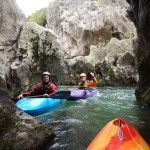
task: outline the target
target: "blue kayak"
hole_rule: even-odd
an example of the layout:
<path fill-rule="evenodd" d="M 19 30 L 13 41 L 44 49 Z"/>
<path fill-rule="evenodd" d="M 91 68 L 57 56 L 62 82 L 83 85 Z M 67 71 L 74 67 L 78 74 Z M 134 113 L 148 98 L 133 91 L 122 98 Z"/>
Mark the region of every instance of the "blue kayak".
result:
<path fill-rule="evenodd" d="M 20 99 L 16 104 L 17 106 L 18 107 L 24 111 L 25 112 L 31 115 L 33 115 L 39 113 L 40 113 L 46 110 L 54 107 L 60 104 L 61 100 L 60 99 L 44 98 L 24 98 Z"/>

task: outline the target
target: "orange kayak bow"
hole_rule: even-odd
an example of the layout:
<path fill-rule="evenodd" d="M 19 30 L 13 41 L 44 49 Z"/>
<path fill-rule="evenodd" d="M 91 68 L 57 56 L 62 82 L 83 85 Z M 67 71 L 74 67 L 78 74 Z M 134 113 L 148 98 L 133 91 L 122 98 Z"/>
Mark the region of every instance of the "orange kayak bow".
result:
<path fill-rule="evenodd" d="M 150 149 L 149 145 L 148 145 L 137 131 L 129 124 L 124 120 L 120 118 L 119 119 L 115 119 L 111 121 L 101 130 L 88 147 L 87 150 L 150 150 Z"/>

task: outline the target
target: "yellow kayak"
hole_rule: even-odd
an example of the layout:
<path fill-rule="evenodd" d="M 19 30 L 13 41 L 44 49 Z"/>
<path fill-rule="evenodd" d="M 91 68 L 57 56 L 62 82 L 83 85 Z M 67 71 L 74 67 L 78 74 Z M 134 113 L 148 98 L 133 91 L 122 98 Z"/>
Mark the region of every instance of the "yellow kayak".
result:
<path fill-rule="evenodd" d="M 119 119 L 115 119 L 111 121 L 101 130 L 88 147 L 87 150 L 150 150 L 150 148 L 148 144 L 146 142 L 136 130 L 129 124 L 124 120 L 120 118 Z"/>

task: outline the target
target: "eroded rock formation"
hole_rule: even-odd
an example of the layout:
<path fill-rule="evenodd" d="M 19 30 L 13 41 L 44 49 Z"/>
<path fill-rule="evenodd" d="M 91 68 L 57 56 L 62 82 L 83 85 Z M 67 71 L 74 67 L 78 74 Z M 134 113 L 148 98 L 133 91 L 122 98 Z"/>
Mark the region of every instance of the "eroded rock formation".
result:
<path fill-rule="evenodd" d="M 55 83 L 60 84 L 63 82 L 63 78 L 66 70 L 63 58 L 63 52 L 61 49 L 61 44 L 57 37 L 57 35 L 52 31 L 44 28 L 40 26 L 35 23 L 24 23 L 22 27 L 22 29 L 20 35 L 16 44 L 16 53 L 15 57 L 11 63 L 10 70 L 11 78 L 6 81 L 10 84 L 10 87 L 14 87 L 11 85 L 15 85 L 14 86 L 15 91 L 20 88 L 23 87 L 27 89 L 29 88 L 29 84 L 31 88 L 35 83 L 40 82 L 41 82 L 41 73 L 45 71 L 45 70 L 50 72 L 51 74 L 51 81 Z"/>
<path fill-rule="evenodd" d="M 1 0 L 0 3 L 0 46 L 12 46 L 17 40 L 18 34 L 21 26 L 25 20 L 25 16 L 22 12 L 18 7 L 15 2 L 16 1 L 5 0 Z M 2 52 L 2 50 L 4 48 L 0 48 Z"/>
<path fill-rule="evenodd" d="M 47 16 L 48 22 L 48 27 L 54 30 L 58 35 L 58 36 L 51 30 L 43 28 L 33 23 L 25 23 L 25 18 L 13 0 L 0 0 L 0 18 L 1 22 L 0 31 L 0 100 L 0 139 L 1 137 L 0 145 L 1 145 L 0 149 L 19 149 L 23 147 L 26 149 L 33 149 L 41 148 L 44 141 L 51 136 L 52 132 L 51 127 L 40 124 L 37 120 L 18 109 L 10 99 L 8 91 L 19 93 L 23 90 L 28 89 L 31 82 L 30 86 L 41 79 L 40 75 L 42 71 L 49 70 L 53 76 L 52 81 L 62 84 L 75 84 L 79 77 L 81 70 L 86 72 L 95 71 L 97 74 L 99 79 L 103 76 L 103 82 L 98 83 L 101 85 L 135 85 L 138 78 L 135 67 L 135 56 L 138 68 L 139 78 L 138 87 L 136 91 L 137 100 L 148 103 L 150 103 L 149 78 L 149 67 L 150 69 L 149 59 L 150 55 L 149 50 L 150 41 L 149 40 L 149 11 L 150 2 L 146 0 L 128 0 L 134 13 L 129 15 L 134 16 L 134 24 L 130 20 L 126 8 L 129 6 L 123 1 L 108 1 L 110 0 L 96 2 L 98 1 L 67 1 L 66 3 L 63 0 L 54 8 L 56 19 L 50 22 L 51 15 Z M 137 27 L 138 35 L 138 44 L 136 48 L 134 42 L 136 39 L 136 30 L 133 24 Z M 67 66 L 68 76 L 64 79 L 63 77 L 66 72 L 66 68 Z M 70 9 L 66 4 L 69 3 Z M 63 43 L 61 45 L 60 38 Z M 135 55 L 133 52 L 135 47 Z M 66 60 L 64 63 L 64 55 Z"/>
<path fill-rule="evenodd" d="M 7 82 L 7 86 L 10 92 L 14 95 L 19 94 L 22 90 L 26 90 L 34 84 L 41 81 L 41 73 L 44 71 L 49 71 L 51 74 L 51 80 L 57 84 L 62 84 L 64 75 L 66 72 L 64 61 L 64 57 L 62 49 L 61 43 L 58 39 L 57 35 L 52 31 L 44 28 L 34 23 L 25 23 L 25 17 L 20 9 L 19 9 L 14 1 L 6 0 L 7 1 L 1 0 L 0 3 L 0 14 L 1 20 L 0 33 L 0 74 L 3 79 Z"/>
<path fill-rule="evenodd" d="M 84 1 L 70 1 L 58 0 L 53 7 L 48 9 L 47 17 L 48 27 L 55 31 L 59 36 L 60 39 L 63 43 L 64 48 L 65 59 L 68 64 L 68 68 L 69 72 L 66 81 L 76 80 L 76 83 L 79 76 L 79 69 L 75 70 L 73 66 L 76 64 L 80 64 L 81 60 L 88 67 L 87 63 L 91 64 L 92 68 L 95 68 L 96 65 L 98 69 L 91 69 L 91 67 L 87 69 L 77 66 L 81 69 L 80 72 L 82 71 L 89 72 L 93 70 L 96 72 L 102 72 L 103 76 L 103 81 L 98 85 L 135 85 L 138 78 L 135 66 L 134 54 L 133 52 L 134 48 L 133 43 L 136 39 L 136 29 L 133 22 L 131 21 L 127 12 L 127 8 L 130 6 L 124 1 L 110 1 L 106 0 L 94 1 L 90 0 Z M 55 12 L 55 21 L 53 18 L 52 11 Z M 69 76 L 74 73 L 74 78 Z"/>
<path fill-rule="evenodd" d="M 9 149 L 39 149 L 43 147 L 45 141 L 53 135 L 51 126 L 47 125 L 43 125 L 38 121 L 34 118 L 28 115 L 17 108 L 10 98 L 10 93 L 16 91 L 17 94 L 26 88 L 22 86 L 27 85 L 29 86 L 33 75 L 35 74 L 35 79 L 40 80 L 41 76 L 36 74 L 41 74 L 42 71 L 46 69 L 51 71 L 51 73 L 59 68 L 60 68 L 59 73 L 61 74 L 64 70 L 63 54 L 60 51 L 60 45 L 56 35 L 51 31 L 43 28 L 37 25 L 30 23 L 25 23 L 25 18 L 21 11 L 17 6 L 14 0 L 0 0 L 0 20 L 1 18 L 0 35 L 0 134 L 0 150 Z M 51 65 L 55 65 L 55 69 L 50 69 Z"/>
<path fill-rule="evenodd" d="M 141 102 L 145 102 L 150 104 L 150 64 L 150 27 L 149 29 L 150 24 L 150 20 L 149 16 L 150 12 L 150 1 L 146 0 L 136 0 L 138 1 L 130 0 L 126 0 L 130 3 L 133 15 L 131 16 L 134 16 L 133 20 L 137 28 L 138 34 L 138 44 L 136 45 L 135 54 L 137 63 L 137 67 L 139 76 L 139 80 L 136 92 L 136 96 L 137 100 Z"/>

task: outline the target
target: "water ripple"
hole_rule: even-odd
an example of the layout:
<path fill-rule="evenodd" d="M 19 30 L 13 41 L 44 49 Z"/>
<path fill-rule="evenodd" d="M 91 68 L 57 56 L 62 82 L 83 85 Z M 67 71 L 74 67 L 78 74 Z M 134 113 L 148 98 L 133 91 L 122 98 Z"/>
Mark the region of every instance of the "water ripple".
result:
<path fill-rule="evenodd" d="M 50 110 L 50 111 L 40 115 L 36 117 L 43 122 L 48 123 L 55 125 L 55 130 L 56 137 L 53 144 L 47 149 L 52 150 L 84 150 L 95 136 L 102 128 L 103 126 L 111 120 L 120 117 L 124 119 L 138 130 L 141 135 L 150 143 L 149 133 L 150 131 L 150 119 L 149 115 L 150 113 L 150 109 L 143 108 L 138 106 L 135 102 L 134 88 L 130 87 L 117 87 L 119 88 L 111 87 L 103 87 L 98 89 L 97 95 L 91 97 L 86 100 L 71 101 L 63 100 L 59 107 L 54 110 Z"/>

